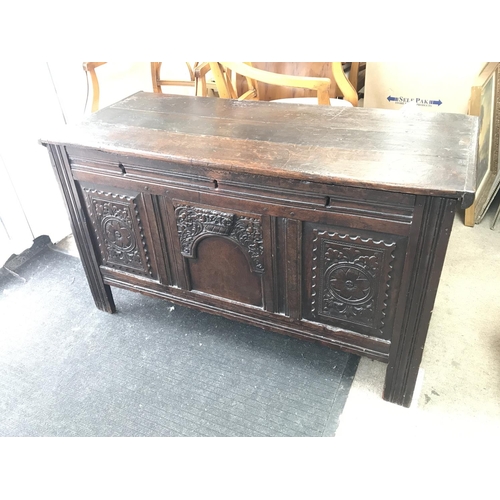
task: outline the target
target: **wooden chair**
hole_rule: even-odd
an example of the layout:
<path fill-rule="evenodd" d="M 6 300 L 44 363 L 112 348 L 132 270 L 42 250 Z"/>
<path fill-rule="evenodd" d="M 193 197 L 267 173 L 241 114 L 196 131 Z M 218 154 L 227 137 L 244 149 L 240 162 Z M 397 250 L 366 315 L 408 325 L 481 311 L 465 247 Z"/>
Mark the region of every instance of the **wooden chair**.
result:
<path fill-rule="evenodd" d="M 285 74 L 297 76 L 318 77 L 332 79 L 332 62 L 252 62 L 252 66 L 256 68 L 281 74 Z M 315 93 L 308 89 L 291 88 L 274 86 L 259 82 L 259 100 L 272 101 L 285 98 L 311 97 L 315 97 Z M 356 79 L 358 75 L 355 71 L 350 71 L 351 63 L 342 63 L 343 72 L 339 70 L 337 77 L 339 83 L 345 87 L 345 80 L 348 79 L 357 91 L 356 82 L 350 78 Z M 338 85 L 334 78 L 330 90 L 330 98 L 336 98 L 344 96 Z M 237 92 L 241 93 L 246 86 L 246 80 L 239 75 L 236 79 L 237 87 Z M 361 72 L 359 70 L 358 85 L 361 83 Z M 346 89 L 350 89 L 349 85 Z"/>
<path fill-rule="evenodd" d="M 162 93 L 162 86 L 188 86 L 195 87 L 195 95 L 200 96 L 208 96 L 215 93 L 216 87 L 215 82 L 207 80 L 207 74 L 210 69 L 207 63 L 203 63 L 195 62 L 193 66 L 187 62 L 185 63 L 188 69 L 190 80 L 165 80 L 160 78 L 161 62 L 151 62 L 151 70 L 153 89 L 155 93 Z M 201 85 L 200 78 L 196 76 L 203 73 L 203 85 Z"/>
<path fill-rule="evenodd" d="M 189 80 L 167 80 L 161 79 L 160 74 L 161 70 L 162 62 L 151 62 L 151 74 L 152 78 L 153 90 L 156 93 L 162 93 L 162 86 L 187 86 L 194 87 L 195 83 L 194 70 L 192 65 L 188 62 L 185 63 L 187 67 L 189 76 Z M 196 61 L 194 65 L 195 68 L 198 64 Z"/>
<path fill-rule="evenodd" d="M 200 65 L 196 62 L 192 67 L 190 63 L 186 63 L 190 80 L 165 80 L 160 78 L 161 62 L 150 62 L 153 91 L 156 93 L 162 93 L 162 86 L 187 86 L 196 87 L 196 82 L 195 73 L 198 66 L 204 67 L 205 62 Z M 96 112 L 99 108 L 100 93 L 99 80 L 95 69 L 106 64 L 106 62 L 83 62 L 83 70 L 90 76 L 92 91 L 92 99 L 91 112 Z M 216 87 L 214 82 L 209 81 L 205 83 L 203 93 L 197 93 L 196 95 L 208 96 L 215 91 Z M 206 81 L 206 72 L 204 74 Z"/>
<path fill-rule="evenodd" d="M 96 112 L 99 108 L 99 99 L 100 95 L 99 82 L 95 70 L 98 67 L 107 63 L 105 62 L 84 62 L 83 67 L 84 71 L 89 74 L 91 78 L 92 90 L 92 103 L 91 112 Z"/>
<path fill-rule="evenodd" d="M 209 95 L 209 89 L 211 89 L 214 95 L 217 91 L 216 81 L 207 82 L 207 75 L 211 70 L 210 63 L 204 62 L 197 65 L 194 70 L 195 90 L 195 95 L 205 97 Z"/>
<path fill-rule="evenodd" d="M 364 93 L 360 91 L 364 88 L 365 83 L 366 67 L 366 62 L 348 62 L 343 64 L 344 72 L 348 74 L 348 78 L 350 82 L 358 94 L 358 98 L 364 97 Z"/>
<path fill-rule="evenodd" d="M 277 86 L 311 90 L 316 93 L 316 98 L 306 97 L 295 98 L 265 99 L 277 102 L 291 102 L 311 104 L 346 106 L 357 106 L 358 100 L 357 93 L 347 78 L 342 67 L 342 63 L 331 63 L 332 78 L 301 76 L 272 72 L 254 67 L 251 63 L 235 62 L 209 62 L 220 97 L 225 98 L 243 100 L 262 100 L 258 83 L 264 83 L 273 86 Z M 233 74 L 242 76 L 246 81 L 247 90 L 243 91 L 237 89 L 234 82 Z M 332 98 L 332 92 L 335 97 L 337 86 L 340 93 L 344 96 L 344 100 Z"/>

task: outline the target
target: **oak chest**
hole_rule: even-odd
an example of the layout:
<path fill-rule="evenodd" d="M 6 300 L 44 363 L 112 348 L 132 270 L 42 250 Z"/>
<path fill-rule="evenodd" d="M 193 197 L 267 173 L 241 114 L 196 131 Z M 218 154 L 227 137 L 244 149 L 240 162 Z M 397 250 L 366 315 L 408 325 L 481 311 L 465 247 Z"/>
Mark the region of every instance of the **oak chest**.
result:
<path fill-rule="evenodd" d="M 464 115 L 405 113 L 385 110 L 338 108 L 139 93 L 94 114 L 78 125 L 68 126 L 44 138 L 68 208 L 74 234 L 97 308 L 114 313 L 111 286 L 126 288 L 274 331 L 310 340 L 389 363 L 383 398 L 406 406 L 410 405 L 457 203 L 464 209 L 473 203 L 478 120 Z"/>

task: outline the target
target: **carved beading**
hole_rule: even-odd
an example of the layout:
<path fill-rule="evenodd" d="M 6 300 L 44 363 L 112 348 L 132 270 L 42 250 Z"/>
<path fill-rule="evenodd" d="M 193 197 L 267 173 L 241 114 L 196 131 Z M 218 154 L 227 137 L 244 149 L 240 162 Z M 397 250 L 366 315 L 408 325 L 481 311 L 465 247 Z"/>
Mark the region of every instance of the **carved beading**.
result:
<path fill-rule="evenodd" d="M 253 271 L 260 273 L 264 272 L 263 257 L 263 240 L 261 223 L 259 219 L 246 216 L 242 216 L 216 210 L 181 205 L 176 208 L 175 213 L 182 255 L 189 258 L 195 257 L 196 243 L 203 237 L 213 235 L 219 235 L 233 240 L 246 250 Z"/>
<path fill-rule="evenodd" d="M 315 230 L 313 243 L 312 294 L 311 309 L 313 316 L 321 316 L 343 320 L 377 329 L 382 332 L 387 304 L 395 246 L 394 242 L 377 241 L 373 239 Z M 380 300 L 379 292 L 381 280 L 384 281 L 384 294 Z"/>

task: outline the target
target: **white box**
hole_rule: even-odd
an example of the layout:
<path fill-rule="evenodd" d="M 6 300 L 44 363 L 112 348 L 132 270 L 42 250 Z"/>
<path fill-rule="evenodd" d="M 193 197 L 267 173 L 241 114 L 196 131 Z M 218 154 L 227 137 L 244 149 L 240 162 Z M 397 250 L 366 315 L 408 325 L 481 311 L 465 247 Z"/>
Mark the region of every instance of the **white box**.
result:
<path fill-rule="evenodd" d="M 467 113 L 471 92 L 471 88 L 485 63 L 481 62 L 445 62 L 368 62 L 366 71 L 364 107 L 391 109 L 400 109 L 407 102 L 416 102 L 419 110 L 433 112 Z"/>

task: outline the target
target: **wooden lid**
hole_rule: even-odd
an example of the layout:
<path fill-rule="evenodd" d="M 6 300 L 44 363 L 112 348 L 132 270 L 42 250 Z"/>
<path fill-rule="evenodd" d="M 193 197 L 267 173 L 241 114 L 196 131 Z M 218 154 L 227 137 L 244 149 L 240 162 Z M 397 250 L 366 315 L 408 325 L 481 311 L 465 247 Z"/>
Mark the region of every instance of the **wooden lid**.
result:
<path fill-rule="evenodd" d="M 461 198 L 463 208 L 471 205 L 474 199 L 478 122 L 478 118 L 459 114 L 411 112 L 375 109 L 301 105 L 266 102 L 242 102 L 225 99 L 167 95 L 139 92 L 90 116 L 78 125 L 69 125 L 40 141 L 44 144 L 51 143 L 74 145 L 135 156 L 270 176 L 295 178 L 303 180 L 408 193 Z"/>

